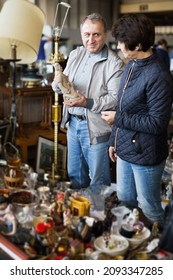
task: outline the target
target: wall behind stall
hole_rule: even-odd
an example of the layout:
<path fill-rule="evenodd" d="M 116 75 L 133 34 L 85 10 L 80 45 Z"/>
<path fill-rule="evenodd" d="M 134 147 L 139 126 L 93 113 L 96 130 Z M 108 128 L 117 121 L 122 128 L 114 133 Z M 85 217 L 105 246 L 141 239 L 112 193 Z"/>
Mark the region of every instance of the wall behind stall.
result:
<path fill-rule="evenodd" d="M 148 0 L 88 0 L 63 0 L 63 2 L 69 3 L 71 6 L 64 28 L 62 35 L 63 38 L 67 39 L 68 48 L 69 52 L 74 46 L 81 44 L 80 29 L 80 23 L 84 16 L 95 11 L 100 13 L 106 18 L 109 31 L 108 34 L 108 42 L 114 41 L 111 35 L 111 27 L 113 23 L 120 15 L 120 9 L 121 5 L 128 4 L 159 2 L 158 0 L 146 1 Z M 61 0 L 27 0 L 34 3 L 42 9 L 46 16 L 46 24 L 52 26 L 53 24 L 55 12 L 57 4 L 61 2 Z M 171 50 L 173 47 L 173 34 L 160 34 L 156 36 L 156 41 L 162 37 L 166 39 Z M 1 9 L 6 0 L 0 0 L 0 9 Z M 58 18 L 59 22 L 62 18 Z M 167 2 L 166 0 L 161 2 Z M 150 13 L 147 14 L 150 16 Z"/>
<path fill-rule="evenodd" d="M 70 45 L 76 45 L 81 44 L 80 31 L 79 26 L 80 28 L 80 23 L 83 17 L 88 14 L 94 12 L 94 11 L 99 12 L 106 18 L 109 30 L 111 30 L 111 27 L 113 23 L 120 15 L 120 6 L 123 4 L 146 2 L 148 0 L 143 1 L 131 0 L 126 1 L 124 0 L 106 0 L 108 1 L 102 0 L 64 0 L 63 2 L 68 2 L 71 6 L 64 28 L 63 32 L 62 37 L 66 38 L 70 38 Z M 35 3 L 45 12 L 47 24 L 53 25 L 54 16 L 56 8 L 57 3 L 62 1 L 52 0 L 35 0 Z M 162 34 L 164 35 L 156 35 L 156 41 L 161 37 L 166 37 L 169 46 L 173 48 L 173 34 L 168 35 Z M 108 42 L 114 41 L 111 35 L 111 31 L 109 31 L 108 35 Z M 148 1 L 149 2 L 159 2 L 156 0 Z M 150 16 L 150 13 L 147 15 Z"/>
<path fill-rule="evenodd" d="M 119 7 L 118 2 L 119 4 L 119 0 L 116 1 L 112 0 L 106 0 L 108 1 L 102 0 L 66 0 L 62 2 L 65 2 L 71 5 L 71 8 L 69 13 L 68 18 L 65 24 L 65 27 L 69 27 L 73 29 L 74 29 L 78 28 L 83 17 L 88 14 L 92 12 L 98 12 L 100 13 L 106 18 L 109 29 L 110 28 L 112 24 L 112 22 L 114 7 Z M 62 1 L 52 0 L 35 0 L 35 2 L 46 14 L 47 20 L 47 24 L 53 24 L 53 21 L 57 3 L 61 2 Z M 116 10 L 115 13 L 116 15 Z"/>
<path fill-rule="evenodd" d="M 67 19 L 65 23 L 64 28 L 62 35 L 63 38 L 70 38 L 70 44 L 75 46 L 81 44 L 80 29 L 80 24 L 83 18 L 87 15 L 93 12 L 98 12 L 102 14 L 106 19 L 108 27 L 110 31 L 113 21 L 113 19 L 118 17 L 119 11 L 118 9 L 119 5 L 119 0 L 116 1 L 112 0 L 106 0 L 108 1 L 102 0 L 66 0 L 62 2 L 70 3 L 71 7 Z M 46 16 L 46 22 L 47 24 L 52 26 L 53 24 L 56 7 L 58 1 L 54 0 L 35 0 L 35 3 L 45 12 Z M 108 42 L 112 40 L 112 38 L 109 31 Z M 60 12 L 60 16 L 61 18 L 61 14 Z"/>

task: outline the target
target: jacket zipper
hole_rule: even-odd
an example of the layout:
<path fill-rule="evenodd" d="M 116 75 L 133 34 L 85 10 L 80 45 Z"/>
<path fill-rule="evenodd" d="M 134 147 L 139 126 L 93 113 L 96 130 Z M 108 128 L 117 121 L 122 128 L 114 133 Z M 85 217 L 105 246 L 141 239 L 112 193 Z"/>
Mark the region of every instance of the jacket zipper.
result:
<path fill-rule="evenodd" d="M 128 83 L 130 79 L 135 65 L 135 60 L 129 70 L 125 83 L 125 86 L 124 84 L 122 95 L 120 101 L 120 112 L 122 109 L 122 100 L 124 96 L 126 88 L 127 88 Z M 119 128 L 116 129 L 115 137 L 115 141 L 114 143 L 115 149 L 116 151 L 117 137 Z"/>

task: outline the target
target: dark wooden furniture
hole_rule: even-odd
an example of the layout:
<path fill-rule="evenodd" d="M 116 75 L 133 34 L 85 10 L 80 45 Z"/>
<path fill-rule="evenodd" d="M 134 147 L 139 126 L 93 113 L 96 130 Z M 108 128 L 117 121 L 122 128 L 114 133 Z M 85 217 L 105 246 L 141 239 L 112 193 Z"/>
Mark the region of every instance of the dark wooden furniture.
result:
<path fill-rule="evenodd" d="M 53 92 L 51 86 L 47 86 L 45 87 L 37 87 L 27 88 L 25 87 L 16 89 L 16 113 L 18 124 L 21 131 L 23 124 L 39 123 L 43 126 L 51 126 L 51 109 L 53 97 Z M 3 114 L 3 117 L 9 117 L 11 113 L 11 104 L 12 88 L 8 87 L 4 87 L 0 86 L 0 92 L 1 94 L 0 103 Z"/>
<path fill-rule="evenodd" d="M 35 146 L 36 148 L 38 141 L 38 135 L 52 140 L 54 139 L 54 129 L 52 121 L 52 106 L 54 98 L 54 94 L 52 90 L 51 86 L 42 87 L 36 86 L 31 88 L 27 88 L 25 87 L 16 89 L 16 111 L 17 123 L 18 125 L 16 131 L 16 143 L 20 148 L 21 156 L 23 163 L 28 163 L 29 159 L 29 148 Z M 0 109 L 3 114 L 3 118 L 9 118 L 11 113 L 11 103 L 12 89 L 7 87 L 0 86 Z M 58 136 L 58 141 L 66 146 L 66 134 L 60 132 Z M 62 98 L 60 95 L 60 102 L 62 105 Z"/>

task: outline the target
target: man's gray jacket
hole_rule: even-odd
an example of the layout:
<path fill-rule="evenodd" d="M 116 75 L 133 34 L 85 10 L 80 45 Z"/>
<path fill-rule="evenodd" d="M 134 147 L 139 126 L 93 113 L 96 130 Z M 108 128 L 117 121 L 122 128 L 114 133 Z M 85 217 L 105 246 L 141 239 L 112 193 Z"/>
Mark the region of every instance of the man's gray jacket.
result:
<path fill-rule="evenodd" d="M 112 129 L 110 125 L 108 125 L 106 121 L 101 118 L 101 111 L 112 110 L 116 110 L 117 100 L 117 95 L 120 82 L 121 75 L 124 69 L 124 64 L 122 60 L 113 52 L 105 45 L 102 51 L 100 60 L 95 63 L 92 70 L 86 90 L 85 95 L 87 99 L 86 107 L 86 115 L 90 137 L 91 144 L 101 143 L 107 141 L 108 141 Z M 64 73 L 68 78 L 70 82 L 73 82 L 76 71 L 85 55 L 87 51 L 83 46 L 78 47 L 70 53 L 67 64 L 65 68 Z M 70 120 L 70 115 L 66 106 L 63 106 L 63 116 L 61 126 L 63 129 Z"/>

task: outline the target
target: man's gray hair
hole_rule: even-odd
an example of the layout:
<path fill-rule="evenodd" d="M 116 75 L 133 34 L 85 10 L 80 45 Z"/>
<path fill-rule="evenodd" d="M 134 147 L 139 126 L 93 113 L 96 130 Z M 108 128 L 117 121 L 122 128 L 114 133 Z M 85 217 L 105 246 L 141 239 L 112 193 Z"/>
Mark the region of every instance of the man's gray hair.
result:
<path fill-rule="evenodd" d="M 98 21 L 102 23 L 104 28 L 104 32 L 106 33 L 107 31 L 107 27 L 106 20 L 98 13 L 93 13 L 89 15 L 88 15 L 83 19 L 81 23 L 80 28 L 80 30 L 87 19 L 88 19 L 92 21 Z"/>

